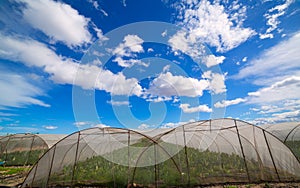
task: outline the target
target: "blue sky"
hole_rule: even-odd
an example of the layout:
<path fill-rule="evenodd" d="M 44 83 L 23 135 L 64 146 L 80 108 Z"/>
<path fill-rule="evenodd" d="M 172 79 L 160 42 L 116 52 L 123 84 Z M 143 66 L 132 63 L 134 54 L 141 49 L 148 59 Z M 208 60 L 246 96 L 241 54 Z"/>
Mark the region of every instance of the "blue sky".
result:
<path fill-rule="evenodd" d="M 267 0 L 239 1 L 216 1 L 205 0 L 201 1 L 135 0 L 84 0 L 72 1 L 34 0 L 1 0 L 0 8 L 0 134 L 29 132 L 36 133 L 70 133 L 84 128 L 109 126 L 137 129 L 149 129 L 159 127 L 172 127 L 188 122 L 212 118 L 233 117 L 256 124 L 273 123 L 287 121 L 300 121 L 300 0 L 271 1 Z"/>

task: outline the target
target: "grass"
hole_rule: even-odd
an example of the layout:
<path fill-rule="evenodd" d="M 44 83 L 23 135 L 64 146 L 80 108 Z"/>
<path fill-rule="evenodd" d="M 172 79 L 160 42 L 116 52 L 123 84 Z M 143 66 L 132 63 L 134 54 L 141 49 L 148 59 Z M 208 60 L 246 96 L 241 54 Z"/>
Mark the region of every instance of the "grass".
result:
<path fill-rule="evenodd" d="M 4 167 L 0 166 L 0 174 L 1 176 L 14 175 L 20 173 L 26 172 L 31 168 L 29 167 Z"/>
<path fill-rule="evenodd" d="M 26 176 L 29 170 L 33 164 L 38 161 L 39 157 L 46 151 L 44 150 L 34 150 L 30 151 L 18 151 L 7 153 L 2 153 L 0 156 L 0 161 L 5 161 L 5 163 L 1 166 L 0 167 L 0 182 L 2 185 L 6 185 L 10 186 L 15 185 L 22 182 L 23 180 Z"/>

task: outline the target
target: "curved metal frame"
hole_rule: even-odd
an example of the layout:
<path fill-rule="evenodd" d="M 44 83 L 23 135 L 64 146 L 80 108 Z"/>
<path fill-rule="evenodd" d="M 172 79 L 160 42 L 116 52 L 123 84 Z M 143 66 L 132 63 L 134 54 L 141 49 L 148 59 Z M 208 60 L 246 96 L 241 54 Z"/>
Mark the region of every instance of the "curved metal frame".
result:
<path fill-rule="evenodd" d="M 270 155 L 279 180 L 281 180 L 277 171 L 276 166 L 270 148 L 269 144 L 266 137 L 266 133 L 273 137 L 279 141 L 284 144 L 283 142 L 271 133 L 267 131 L 260 127 L 258 127 L 244 121 L 227 118 L 223 118 L 214 120 L 228 120 L 232 121 L 234 125 L 232 126 L 223 127 L 219 129 L 212 129 L 211 124 L 212 120 L 206 120 L 200 121 L 198 125 L 197 122 L 189 123 L 170 130 L 161 134 L 159 134 L 153 137 L 148 136 L 135 130 L 126 129 L 122 128 L 112 128 L 108 127 L 102 128 L 91 128 L 76 132 L 65 137 L 50 148 L 48 152 L 52 149 L 54 149 L 50 168 L 52 168 L 53 162 L 55 155 L 56 146 L 72 135 L 78 134 L 77 142 L 71 148 L 76 147 L 75 161 L 74 162 L 72 180 L 71 184 L 74 185 L 74 172 L 76 168 L 76 163 L 79 158 L 80 154 L 85 150 L 86 146 L 84 146 L 79 152 L 79 144 L 81 135 L 86 131 L 95 129 L 100 130 L 104 133 L 106 131 L 110 134 L 117 130 L 121 130 L 125 132 L 122 133 L 128 134 L 127 142 L 127 146 L 130 147 L 130 142 L 131 134 L 135 134 L 139 135 L 144 138 L 148 139 L 150 142 L 148 146 L 140 153 L 136 161 L 131 180 L 129 180 L 130 174 L 129 176 L 130 169 L 129 160 L 130 152 L 128 148 L 128 185 L 133 184 L 138 162 L 149 147 L 150 146 L 154 146 L 155 153 L 156 151 L 156 146 L 160 147 L 170 158 L 173 162 L 177 169 L 179 174 L 181 175 L 181 171 L 178 165 L 173 158 L 164 147 L 159 144 L 158 140 L 164 136 L 169 134 L 172 132 L 182 128 L 184 138 L 185 156 L 187 161 L 187 152 L 186 147 L 187 145 L 185 137 L 185 132 L 189 132 L 189 130 L 184 130 L 186 126 L 187 129 L 189 125 L 195 124 L 195 127 L 201 126 L 209 121 L 209 125 L 203 125 L 205 126 L 209 126 L 209 130 L 190 130 L 191 131 L 201 132 L 204 131 L 212 131 L 216 130 L 220 131 L 234 128 L 236 129 L 236 133 L 238 137 L 239 143 L 245 164 L 246 169 L 249 183 L 251 181 L 248 169 L 242 141 L 241 139 L 245 140 L 248 143 L 253 147 L 256 153 L 257 159 L 261 162 L 260 156 L 256 149 L 256 145 L 252 144 L 249 140 L 239 133 L 239 128 L 237 121 L 249 126 L 253 126 L 253 128 L 257 128 L 262 130 L 264 135 L 269 152 Z M 33 167 L 29 172 L 26 177 L 22 185 L 22 187 L 29 176 L 34 169 L 33 178 L 31 184 L 33 184 L 39 161 L 37 161 Z M 157 186 L 157 176 L 158 170 L 155 164 L 155 186 Z M 51 175 L 51 169 L 50 169 L 47 180 L 48 181 Z M 186 160 L 188 171 L 189 174 L 189 164 Z M 298 159 L 295 157 L 294 153 L 290 150 L 294 156 L 296 160 L 300 163 Z M 226 142 L 231 143 L 222 136 L 221 136 Z M 237 150 L 232 144 L 232 146 L 235 152 Z M 299 123 L 292 131 L 297 128 L 300 124 Z M 217 143 L 215 143 L 219 151 L 219 147 Z M 45 156 L 47 152 L 46 151 L 41 158 Z M 189 186 L 190 180 L 187 181 Z M 155 161 L 156 159 L 156 153 L 155 154 Z M 290 133 L 286 136 L 288 137 Z M 108 132 L 112 131 L 111 133 Z M 95 153 L 91 154 L 94 155 Z M 66 156 L 62 157 L 65 158 Z"/>
<path fill-rule="evenodd" d="M 27 165 L 29 157 L 30 157 L 31 153 L 32 150 L 35 142 L 35 140 L 40 140 L 42 144 L 42 149 L 46 152 L 48 151 L 49 147 L 45 140 L 38 135 L 39 134 L 23 133 L 19 133 L 17 134 L 13 134 L 5 136 L 0 139 L 0 143 L 1 142 L 5 139 L 7 139 L 7 140 L 3 142 L 5 142 L 5 146 L 2 148 L 4 149 L 0 154 L 1 155 L 7 154 L 7 148 L 9 144 L 9 142 L 15 138 L 21 139 L 26 138 L 27 138 L 31 139 L 31 143 L 28 146 L 28 152 L 26 160 L 24 165 Z"/>

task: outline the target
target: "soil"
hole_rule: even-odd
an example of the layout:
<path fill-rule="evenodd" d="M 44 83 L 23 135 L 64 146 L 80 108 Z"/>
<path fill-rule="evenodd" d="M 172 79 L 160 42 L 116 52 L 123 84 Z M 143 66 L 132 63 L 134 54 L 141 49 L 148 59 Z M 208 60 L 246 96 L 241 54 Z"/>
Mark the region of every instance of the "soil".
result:
<path fill-rule="evenodd" d="M 237 185 L 225 185 L 211 186 L 207 186 L 207 188 L 300 188 L 300 182 L 291 182 L 287 183 L 265 183 L 255 184 Z"/>

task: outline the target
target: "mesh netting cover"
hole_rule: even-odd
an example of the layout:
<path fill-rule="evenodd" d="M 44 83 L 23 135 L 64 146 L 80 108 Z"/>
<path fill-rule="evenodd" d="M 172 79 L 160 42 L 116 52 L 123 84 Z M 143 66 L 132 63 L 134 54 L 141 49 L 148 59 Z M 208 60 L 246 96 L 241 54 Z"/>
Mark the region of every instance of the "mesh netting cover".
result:
<path fill-rule="evenodd" d="M 115 128 L 91 128 L 74 133 L 64 138 L 43 155 L 30 171 L 22 186 L 32 186 L 36 187 L 55 186 L 99 186 L 108 187 L 141 186 L 158 187 L 173 186 L 178 187 L 225 183 L 250 183 L 266 181 L 271 182 L 300 181 L 300 164 L 294 154 L 278 139 L 263 129 L 245 122 L 232 119 L 219 119 L 191 123 L 171 129 L 161 129 L 151 133 L 147 132 L 141 133 L 134 130 Z"/>
<path fill-rule="evenodd" d="M 48 146 L 44 140 L 37 135 L 33 134 L 15 134 L 6 136 L 0 138 L 0 161 L 5 164 L 3 165 L 10 166 L 16 166 L 33 165 L 39 158 L 42 154 L 48 150 Z"/>
<path fill-rule="evenodd" d="M 283 123 L 266 125 L 262 125 L 261 127 L 280 139 L 286 145 L 292 150 L 298 159 L 299 161 L 300 159 L 300 123 L 298 122 L 285 122 Z"/>

